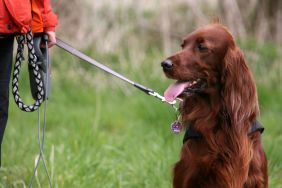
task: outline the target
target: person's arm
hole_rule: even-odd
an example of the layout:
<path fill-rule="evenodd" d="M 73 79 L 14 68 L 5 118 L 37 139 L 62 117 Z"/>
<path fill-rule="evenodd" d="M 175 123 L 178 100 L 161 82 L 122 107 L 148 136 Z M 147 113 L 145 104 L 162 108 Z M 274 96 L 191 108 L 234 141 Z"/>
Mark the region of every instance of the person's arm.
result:
<path fill-rule="evenodd" d="M 48 47 L 50 47 L 57 43 L 56 42 L 55 27 L 57 26 L 58 22 L 57 16 L 56 16 L 52 10 L 50 0 L 32 0 L 32 9 L 33 17 L 32 24 L 33 32 L 44 32 L 49 36 Z"/>

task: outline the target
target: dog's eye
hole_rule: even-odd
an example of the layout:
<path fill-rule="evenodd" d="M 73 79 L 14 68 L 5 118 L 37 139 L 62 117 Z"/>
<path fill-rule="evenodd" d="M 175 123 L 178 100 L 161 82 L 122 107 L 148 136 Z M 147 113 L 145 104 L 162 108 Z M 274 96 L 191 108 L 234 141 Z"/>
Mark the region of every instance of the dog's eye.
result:
<path fill-rule="evenodd" d="M 200 43 L 197 45 L 197 49 L 201 52 L 207 52 L 208 50 L 208 48 L 202 43 Z"/>

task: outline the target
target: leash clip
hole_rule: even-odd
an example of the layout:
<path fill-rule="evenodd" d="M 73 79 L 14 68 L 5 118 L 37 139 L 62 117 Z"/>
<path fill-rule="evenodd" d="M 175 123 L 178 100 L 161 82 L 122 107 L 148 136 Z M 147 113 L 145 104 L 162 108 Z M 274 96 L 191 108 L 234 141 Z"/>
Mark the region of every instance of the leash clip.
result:
<path fill-rule="evenodd" d="M 176 104 L 176 100 L 175 100 L 171 102 L 167 102 L 163 96 L 158 93 L 154 91 L 152 91 L 148 93 L 150 95 L 155 97 L 159 99 L 163 102 L 165 102 L 172 105 L 175 104 Z"/>
<path fill-rule="evenodd" d="M 176 111 L 178 111 L 178 106 L 177 108 L 178 104 L 177 106 L 177 100 L 180 102 L 182 102 L 182 100 L 178 98 L 176 98 L 178 99 L 171 102 L 166 101 L 164 97 L 158 93 L 154 91 L 150 91 L 149 93 L 148 91 L 148 94 L 155 97 L 163 102 L 165 102 L 171 105 L 175 110 Z"/>

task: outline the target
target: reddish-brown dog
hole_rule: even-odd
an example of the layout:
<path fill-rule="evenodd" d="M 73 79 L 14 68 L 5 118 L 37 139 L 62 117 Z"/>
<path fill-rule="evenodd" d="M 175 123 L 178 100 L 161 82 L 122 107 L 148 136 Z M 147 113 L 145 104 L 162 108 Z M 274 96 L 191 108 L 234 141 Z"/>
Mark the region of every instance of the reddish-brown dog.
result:
<path fill-rule="evenodd" d="M 185 37 L 181 46 L 182 50 L 163 61 L 162 66 L 167 77 L 178 81 L 169 87 L 165 93 L 165 97 L 167 101 L 171 101 L 178 97 L 184 99 L 180 108 L 180 112 L 182 116 L 182 124 L 187 126 L 186 137 L 183 146 L 180 160 L 175 164 L 173 178 L 173 187 L 178 188 L 263 188 L 268 187 L 267 164 L 266 157 L 261 144 L 261 133 L 263 129 L 256 120 L 259 113 L 259 109 L 255 83 L 242 52 L 236 45 L 232 36 L 227 28 L 218 23 L 215 23 L 196 30 Z"/>

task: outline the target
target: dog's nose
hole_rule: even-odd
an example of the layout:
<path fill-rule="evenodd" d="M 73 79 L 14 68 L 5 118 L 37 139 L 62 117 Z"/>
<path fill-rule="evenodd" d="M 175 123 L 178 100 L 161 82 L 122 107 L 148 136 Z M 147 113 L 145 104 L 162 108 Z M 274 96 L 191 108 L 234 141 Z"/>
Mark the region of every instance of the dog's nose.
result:
<path fill-rule="evenodd" d="M 168 59 L 166 60 L 162 62 L 161 61 L 161 66 L 162 66 L 164 70 L 172 70 L 173 66 L 173 64 L 171 60 Z"/>

